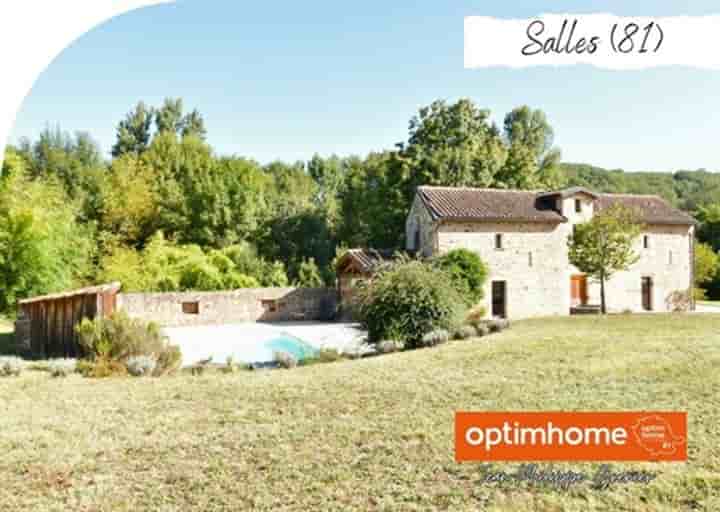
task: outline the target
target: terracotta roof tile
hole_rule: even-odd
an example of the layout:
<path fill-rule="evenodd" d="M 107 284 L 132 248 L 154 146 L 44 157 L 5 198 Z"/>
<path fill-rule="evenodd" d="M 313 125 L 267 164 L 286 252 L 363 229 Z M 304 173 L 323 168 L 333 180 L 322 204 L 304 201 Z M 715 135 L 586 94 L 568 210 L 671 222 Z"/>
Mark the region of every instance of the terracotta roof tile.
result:
<path fill-rule="evenodd" d="M 606 209 L 616 204 L 620 204 L 637 212 L 639 216 L 639 220 L 647 224 L 668 224 L 689 225 L 696 224 L 692 216 L 672 206 L 659 196 L 651 195 L 611 194 L 600 194 L 598 201 L 599 210 Z"/>
<path fill-rule="evenodd" d="M 468 188 L 434 187 L 424 187 L 418 188 L 418 193 L 434 219 L 509 221 L 542 222 L 559 223 L 566 221 L 565 217 L 551 208 L 549 203 L 538 198 L 538 192 L 513 190 Z"/>
<path fill-rule="evenodd" d="M 596 203 L 600 210 L 619 203 L 638 211 L 642 222 L 650 224 L 670 224 L 689 225 L 694 223 L 693 217 L 675 208 L 658 196 L 650 195 L 606 194 L 596 194 L 586 189 L 576 188 L 550 192 L 454 187 L 423 186 L 418 188 L 418 195 L 434 219 L 527 222 L 541 222 L 556 223 L 567 222 L 566 218 L 554 209 L 552 198 L 559 195 L 564 197 L 577 193 L 585 193 L 596 197 Z"/>

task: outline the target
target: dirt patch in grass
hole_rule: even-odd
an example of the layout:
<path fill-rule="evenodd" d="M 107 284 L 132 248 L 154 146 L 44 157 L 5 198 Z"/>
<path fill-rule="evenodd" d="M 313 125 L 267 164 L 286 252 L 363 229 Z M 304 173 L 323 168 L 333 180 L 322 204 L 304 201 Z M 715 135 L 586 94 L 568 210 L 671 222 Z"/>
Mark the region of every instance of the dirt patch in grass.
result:
<path fill-rule="evenodd" d="M 344 510 L 611 510 L 660 511 L 720 509 L 720 315 L 625 315 L 605 318 L 561 318 L 517 322 L 510 330 L 481 339 L 451 342 L 438 348 L 280 371 L 260 371 L 150 379 L 51 379 L 45 372 L 29 372 L 16 379 L 0 379 L 0 479 L 0 503 L 9 510 Z M 482 483 L 479 464 L 456 464 L 453 457 L 453 413 L 458 410 L 684 410 L 689 412 L 689 462 L 615 465 L 616 470 L 646 470 L 659 473 L 651 484 L 618 486 L 602 492 L 582 486 L 568 491 Z M 596 464 L 556 464 L 557 469 L 595 472 Z M 507 465 L 502 470 L 514 471 L 518 465 Z"/>

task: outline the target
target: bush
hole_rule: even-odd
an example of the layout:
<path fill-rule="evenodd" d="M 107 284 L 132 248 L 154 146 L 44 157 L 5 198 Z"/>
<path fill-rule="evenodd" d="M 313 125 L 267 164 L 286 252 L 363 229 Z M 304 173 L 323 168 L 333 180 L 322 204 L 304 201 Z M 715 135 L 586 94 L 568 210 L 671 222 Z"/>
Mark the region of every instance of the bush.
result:
<path fill-rule="evenodd" d="M 488 321 L 487 324 L 490 332 L 499 332 L 509 327 L 509 321 L 505 319 L 494 319 Z"/>
<path fill-rule="evenodd" d="M 475 331 L 477 336 L 480 337 L 488 335 L 490 333 L 490 329 L 487 323 L 476 323 L 478 324 L 474 324 Z"/>
<path fill-rule="evenodd" d="M 180 366 L 181 354 L 179 347 L 169 344 L 167 339 L 163 337 L 157 325 L 128 317 L 124 312 L 118 312 L 107 318 L 97 318 L 93 320 L 84 319 L 76 328 L 81 346 L 89 358 L 93 361 L 98 361 L 97 368 L 88 372 L 93 376 L 107 377 L 109 372 L 113 374 L 124 373 L 119 371 L 118 365 L 125 366 L 131 357 L 147 356 L 157 361 L 152 373 L 157 376 L 166 374 L 175 370 Z"/>
<path fill-rule="evenodd" d="M 23 371 L 25 364 L 21 358 L 13 356 L 4 356 L 0 358 L 0 377 L 19 376 L 22 371 Z"/>
<path fill-rule="evenodd" d="M 430 347 L 439 345 L 444 343 L 449 340 L 450 336 L 447 330 L 439 329 L 428 333 L 423 336 L 421 342 L 423 347 Z"/>
<path fill-rule="evenodd" d="M 123 363 L 116 361 L 104 357 L 89 361 L 85 360 L 77 365 L 77 370 L 84 376 L 90 378 L 105 378 L 117 376 L 120 377 L 125 376 L 128 374 L 126 366 Z"/>
<path fill-rule="evenodd" d="M 394 352 L 402 350 L 404 347 L 403 343 L 398 341 L 392 340 L 382 340 L 376 344 L 376 349 L 378 353 L 385 354 Z"/>
<path fill-rule="evenodd" d="M 318 361 L 323 363 L 339 361 L 343 358 L 342 354 L 336 349 L 328 348 L 324 348 L 318 351 L 317 357 Z"/>
<path fill-rule="evenodd" d="M 141 355 L 139 356 L 133 356 L 127 359 L 126 366 L 129 374 L 133 376 L 139 377 L 152 375 L 157 365 L 157 361 L 151 356 Z"/>
<path fill-rule="evenodd" d="M 154 372 L 154 376 L 161 376 L 173 373 L 180 368 L 182 360 L 182 354 L 179 347 L 168 343 L 163 350 L 157 357 L 157 364 Z"/>
<path fill-rule="evenodd" d="M 465 317 L 465 322 L 469 324 L 476 324 L 482 322 L 486 315 L 486 308 L 481 305 L 475 305 L 468 310 Z"/>
<path fill-rule="evenodd" d="M 297 359 L 292 355 L 286 352 L 274 352 L 273 357 L 278 366 L 282 368 L 289 369 L 297 367 L 298 363 Z"/>
<path fill-rule="evenodd" d="M 404 342 L 407 349 L 421 346 L 422 337 L 427 333 L 439 329 L 450 329 L 458 324 L 464 308 L 463 300 L 453 287 L 443 272 L 419 261 L 402 261 L 383 268 L 368 284 L 357 289 L 360 319 L 368 331 L 369 342 L 374 343 L 384 339 L 391 339 Z"/>
<path fill-rule="evenodd" d="M 230 355 L 226 357 L 226 363 L 224 367 L 222 369 L 223 373 L 236 373 L 238 369 L 238 365 L 236 364 L 234 360 L 234 356 Z"/>
<path fill-rule="evenodd" d="M 455 249 L 435 259 L 434 262 L 435 266 L 443 271 L 449 276 L 452 281 L 453 285 L 463 298 L 467 305 L 477 304 L 483 297 L 483 289 L 488 273 L 487 267 L 476 253 L 466 249 Z"/>
<path fill-rule="evenodd" d="M 459 340 L 467 339 L 476 336 L 476 330 L 474 326 L 470 325 L 464 325 L 459 327 L 454 331 L 453 336 L 454 339 Z"/>
<path fill-rule="evenodd" d="M 77 366 L 77 359 L 53 359 L 48 362 L 48 370 L 52 377 L 59 377 L 64 378 L 76 372 Z"/>

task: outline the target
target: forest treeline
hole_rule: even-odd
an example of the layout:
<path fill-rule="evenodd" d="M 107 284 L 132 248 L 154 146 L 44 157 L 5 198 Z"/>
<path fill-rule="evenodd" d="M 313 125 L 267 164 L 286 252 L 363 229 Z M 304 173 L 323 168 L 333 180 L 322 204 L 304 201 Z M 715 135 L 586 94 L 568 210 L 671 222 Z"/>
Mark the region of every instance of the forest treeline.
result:
<path fill-rule="evenodd" d="M 240 287 L 333 284 L 333 260 L 347 247 L 403 248 L 405 220 L 416 187 L 423 184 L 528 189 L 547 189 L 576 184 L 611 192 L 656 193 L 705 219 L 705 226 L 720 225 L 720 207 L 712 199 L 720 184 L 714 174 L 704 172 L 654 173 L 625 173 L 560 162 L 560 152 L 553 144 L 553 130 L 542 111 L 524 106 L 509 111 L 500 127 L 491 122 L 489 112 L 466 98 L 453 103 L 438 101 L 420 109 L 409 121 L 407 137 L 393 148 L 360 156 L 315 156 L 309 161 L 260 163 L 242 156 L 217 154 L 208 143 L 204 117 L 196 110 L 186 113 L 181 99 L 168 99 L 156 108 L 140 102 L 117 124 L 111 159 L 105 157 L 89 133 L 68 134 L 59 128 L 48 128 L 37 138 L 7 148 L 0 178 L 0 310 L 12 310 L 18 299 L 91 283 L 121 280 L 126 290 L 162 291 L 231 289 Z M 706 227 L 704 237 L 718 250 L 715 232 Z"/>

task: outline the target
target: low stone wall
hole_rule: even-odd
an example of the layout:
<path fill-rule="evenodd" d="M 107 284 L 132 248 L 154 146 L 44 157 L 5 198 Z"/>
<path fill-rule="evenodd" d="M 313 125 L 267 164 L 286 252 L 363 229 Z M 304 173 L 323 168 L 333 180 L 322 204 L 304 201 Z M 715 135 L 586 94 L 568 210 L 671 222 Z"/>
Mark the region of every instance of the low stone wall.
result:
<path fill-rule="evenodd" d="M 330 288 L 263 288 L 259 289 L 243 289 L 225 292 L 142 293 L 117 294 L 117 309 L 124 311 L 132 317 L 154 322 L 164 327 L 266 321 L 317 320 L 333 320 L 338 304 L 337 290 Z"/>

